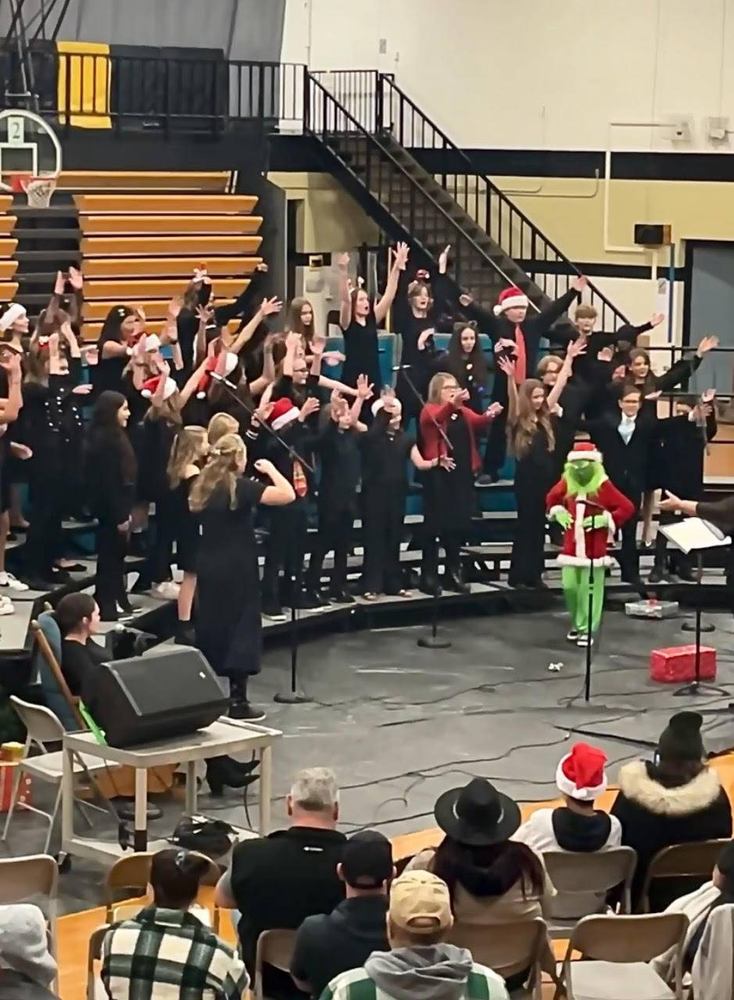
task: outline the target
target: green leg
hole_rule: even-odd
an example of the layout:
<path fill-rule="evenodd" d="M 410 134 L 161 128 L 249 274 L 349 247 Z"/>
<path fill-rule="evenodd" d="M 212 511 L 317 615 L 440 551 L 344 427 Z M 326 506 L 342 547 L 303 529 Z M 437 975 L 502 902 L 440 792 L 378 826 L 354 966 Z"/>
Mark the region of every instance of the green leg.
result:
<path fill-rule="evenodd" d="M 571 626 L 578 629 L 577 618 L 581 593 L 580 582 L 580 575 L 581 571 L 578 567 L 572 566 L 562 566 L 562 584 L 567 608 L 571 621 Z"/>
<path fill-rule="evenodd" d="M 580 633 L 585 634 L 588 630 L 589 593 L 590 575 L 590 567 L 584 567 L 579 570 L 579 584 L 577 592 L 577 614 L 575 624 Z M 591 631 L 595 635 L 599 629 L 603 608 L 605 584 L 605 566 L 595 566 L 591 580 L 592 596 L 592 610 Z"/>

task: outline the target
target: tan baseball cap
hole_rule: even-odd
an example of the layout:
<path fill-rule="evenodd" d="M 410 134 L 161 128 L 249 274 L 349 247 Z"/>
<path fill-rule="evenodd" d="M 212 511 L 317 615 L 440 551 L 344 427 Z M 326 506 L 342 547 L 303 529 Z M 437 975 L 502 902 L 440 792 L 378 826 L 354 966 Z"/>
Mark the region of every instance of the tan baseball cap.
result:
<path fill-rule="evenodd" d="M 431 934 L 441 929 L 446 929 L 452 926 L 453 921 L 449 891 L 445 882 L 430 872 L 424 871 L 411 871 L 403 874 L 393 882 L 390 890 L 389 917 L 394 925 L 413 934 Z"/>

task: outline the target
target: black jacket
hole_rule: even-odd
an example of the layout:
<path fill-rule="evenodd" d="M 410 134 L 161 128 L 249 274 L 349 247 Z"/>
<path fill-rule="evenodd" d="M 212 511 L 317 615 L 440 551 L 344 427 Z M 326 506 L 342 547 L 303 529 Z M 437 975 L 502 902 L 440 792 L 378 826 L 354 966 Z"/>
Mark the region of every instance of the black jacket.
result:
<path fill-rule="evenodd" d="M 703 474 L 704 458 L 707 442 L 712 440 L 717 432 L 717 420 L 713 411 L 703 427 L 683 416 L 670 417 L 659 421 L 659 449 L 658 453 L 659 473 L 658 481 L 661 487 L 682 498 L 696 500 L 703 495 Z"/>
<path fill-rule="evenodd" d="M 634 431 L 628 443 L 625 443 L 619 432 L 619 427 L 622 420 L 621 410 L 617 409 L 604 414 L 597 420 L 586 421 L 583 429 L 588 430 L 593 441 L 602 453 L 604 467 L 607 475 L 614 485 L 635 503 L 639 503 L 639 499 L 646 486 L 648 465 L 654 445 L 657 428 L 657 421 L 640 412 L 637 417 Z"/>
<path fill-rule="evenodd" d="M 122 524 L 129 518 L 135 498 L 135 488 L 136 474 L 134 458 L 130 455 L 131 468 L 126 470 L 122 434 L 100 432 L 91 430 L 88 438 L 85 456 L 86 479 L 92 512 L 102 524 L 109 526 Z"/>
<path fill-rule="evenodd" d="M 643 761 L 633 761 L 623 766 L 619 773 L 620 791 L 610 812 L 620 820 L 622 828 L 622 844 L 634 848 L 639 858 L 633 884 L 633 906 L 639 902 L 643 883 L 650 861 L 663 848 L 676 844 L 711 839 L 731 837 L 732 827 L 731 804 L 715 770 L 706 768 L 688 783 L 674 787 L 667 787 L 655 779 L 653 765 Z M 680 887 L 665 886 L 664 897 L 657 893 L 655 899 L 656 907 L 680 894 Z"/>

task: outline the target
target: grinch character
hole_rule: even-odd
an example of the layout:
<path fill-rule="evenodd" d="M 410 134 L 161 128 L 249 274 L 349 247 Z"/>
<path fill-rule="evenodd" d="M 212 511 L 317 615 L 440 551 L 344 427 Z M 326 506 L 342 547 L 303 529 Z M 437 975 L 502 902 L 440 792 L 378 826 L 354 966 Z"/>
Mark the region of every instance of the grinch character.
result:
<path fill-rule="evenodd" d="M 546 505 L 549 519 L 558 522 L 564 529 L 563 545 L 558 561 L 562 568 L 562 583 L 572 626 L 566 637 L 580 646 L 588 646 L 598 631 L 602 615 L 606 567 L 611 563 L 608 547 L 616 531 L 635 514 L 633 503 L 613 485 L 605 473 L 601 455 L 593 442 L 576 442 L 566 461 L 562 477 L 547 494 Z M 591 621 L 589 621 L 589 599 L 591 587 Z"/>

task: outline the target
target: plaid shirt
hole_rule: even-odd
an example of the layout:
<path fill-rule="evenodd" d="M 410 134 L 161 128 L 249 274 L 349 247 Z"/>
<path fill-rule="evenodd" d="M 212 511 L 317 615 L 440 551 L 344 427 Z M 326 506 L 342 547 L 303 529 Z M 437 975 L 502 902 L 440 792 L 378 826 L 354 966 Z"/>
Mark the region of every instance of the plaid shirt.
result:
<path fill-rule="evenodd" d="M 143 908 L 135 917 L 114 925 L 104 937 L 101 977 L 110 1000 L 240 1000 L 248 989 L 249 979 L 243 963 L 228 945 L 189 912 L 152 907 Z"/>

